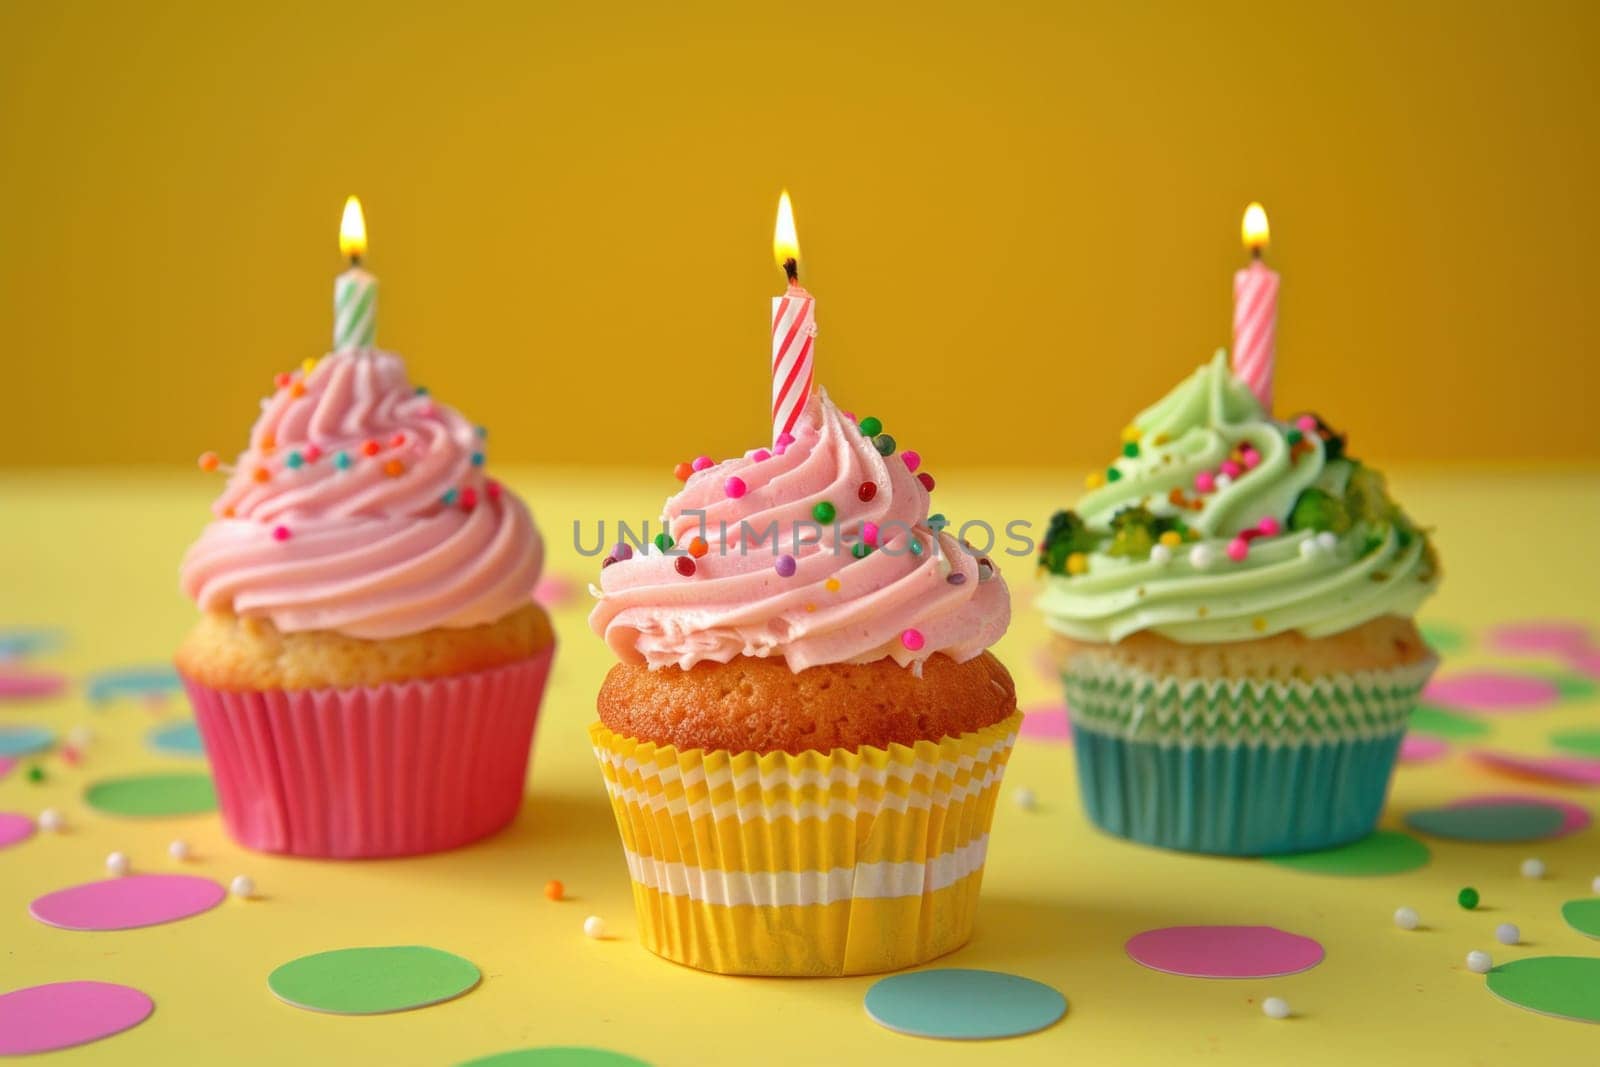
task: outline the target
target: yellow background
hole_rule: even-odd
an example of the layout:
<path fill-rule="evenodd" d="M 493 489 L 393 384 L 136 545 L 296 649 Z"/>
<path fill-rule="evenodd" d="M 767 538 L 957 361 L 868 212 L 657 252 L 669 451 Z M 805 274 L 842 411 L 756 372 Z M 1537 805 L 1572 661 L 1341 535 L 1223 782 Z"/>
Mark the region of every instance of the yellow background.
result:
<path fill-rule="evenodd" d="M 0 464 L 188 462 L 203 448 L 235 451 L 271 375 L 327 345 L 339 209 L 349 191 L 365 197 L 382 293 L 379 341 L 409 356 L 415 377 L 493 428 L 498 460 L 655 463 L 746 448 L 765 433 L 768 298 L 780 288 L 768 241 L 779 187 L 794 192 L 807 279 L 819 299 L 818 374 L 845 405 L 877 412 L 935 463 L 1052 464 L 1107 456 L 1123 419 L 1228 339 L 1239 211 L 1252 198 L 1268 205 L 1283 284 L 1279 397 L 1285 410 L 1313 406 L 1353 433 L 1357 454 L 1391 462 L 1600 457 L 1592 422 L 1596 341 L 1600 99 L 1593 60 L 1600 6 L 1591 2 L 1044 3 L 324 3 L 0 3 Z"/>
<path fill-rule="evenodd" d="M 200 766 L 148 751 L 145 732 L 189 714 L 181 696 L 152 711 L 136 698 L 93 709 L 80 688 L 45 705 L 4 704 L 3 721 L 92 726 L 97 736 L 78 769 L 47 756 L 48 782 L 33 786 L 19 770 L 0 782 L 0 811 L 62 810 L 73 830 L 0 850 L 0 988 L 86 977 L 135 985 L 158 1002 L 152 1019 L 124 1035 L 40 1060 L 47 1067 L 147 1064 L 439 1066 L 522 1045 L 588 1043 L 632 1053 L 659 1067 L 898 1065 L 917 1067 L 1224 1064 L 1324 1067 L 1403 1063 L 1413 1067 L 1593 1064 L 1597 1028 L 1502 1005 L 1463 964 L 1468 950 L 1487 949 L 1498 963 L 1542 955 L 1595 955 L 1597 944 L 1565 926 L 1557 910 L 1600 875 L 1599 829 L 1535 845 L 1476 845 L 1430 839 L 1431 865 L 1387 878 L 1309 876 L 1261 861 L 1188 856 L 1127 844 L 1093 831 L 1080 808 L 1070 749 L 1022 738 L 1008 766 L 992 835 L 974 941 L 938 965 L 1007 970 L 1057 986 L 1070 1001 L 1067 1019 L 1044 1033 L 1000 1044 L 926 1041 L 891 1034 L 867 1020 L 861 998 L 875 979 L 790 980 L 713 977 L 660 961 L 639 947 L 626 867 L 586 730 L 610 652 L 585 628 L 586 595 L 552 612 L 561 641 L 538 729 L 528 796 L 518 821 L 503 834 L 455 853 L 400 861 L 326 863 L 252 854 L 228 841 L 217 816 L 129 821 L 95 813 L 82 801 L 82 785 L 108 775 Z M 1 618 L 63 626 L 72 644 L 38 663 L 73 673 L 165 660 L 194 615 L 171 579 L 176 554 L 193 535 L 213 487 L 200 474 L 0 472 L 0 499 L 17 501 L 22 521 L 0 522 L 0 586 L 12 595 Z M 1578 618 L 1600 628 L 1594 601 L 1600 498 L 1583 474 L 1420 476 L 1396 469 L 1392 482 L 1412 513 L 1435 522 L 1449 575 L 1424 617 L 1477 631 L 1508 616 Z M 448 1005 L 374 1018 L 341 1018 L 286 1007 L 267 991 L 266 974 L 287 960 L 334 947 L 422 942 L 466 956 L 483 969 L 482 986 Z M 171 925 L 99 934 L 53 930 L 26 917 L 26 903 L 41 893 L 101 876 L 105 855 L 122 849 L 138 871 L 253 876 L 262 896 Z M 1327 960 L 1307 973 L 1273 980 L 1202 981 L 1149 972 L 1126 959 L 1122 943 L 1143 929 L 1194 923 L 1266 923 L 1322 940 Z M 499 468 L 553 531 L 654 504 L 673 482 L 664 470 L 651 476 Z M 1597 792 L 1512 781 L 1475 767 L 1466 742 L 1440 762 L 1400 767 L 1382 825 L 1398 829 L 1406 812 L 1473 793 L 1539 793 L 1597 809 Z M 1017 615 L 995 652 L 1013 671 L 1024 708 L 1059 702 L 1059 685 L 1034 665 L 1046 628 L 1028 604 L 1038 587 L 1026 562 L 1002 559 Z M 936 493 L 953 516 L 1043 516 L 1059 499 L 1040 479 L 953 471 Z M 1547 754 L 1550 731 L 1594 725 L 1600 699 L 1489 719 L 1488 746 Z M 551 537 L 550 570 L 582 583 L 595 573 L 563 537 Z M 1447 671 L 1483 666 L 1555 669 L 1552 661 L 1497 661 L 1480 646 L 1446 658 Z M 594 943 L 580 933 L 585 915 L 603 915 L 616 940 Z M 1262 1016 L 1262 997 L 1284 996 L 1298 1014 L 1283 1023 Z M 1390 916 L 1402 904 L 1419 910 L 1426 929 L 1398 931 Z M 180 868 L 164 852 L 177 835 L 192 843 L 196 858 Z M 547 878 L 563 879 L 573 900 L 553 905 L 540 892 Z M 1517 524 L 1480 522 L 1486 498 L 1520 518 Z M 1529 854 L 1546 860 L 1545 880 L 1522 879 L 1517 866 Z M 1468 883 L 1483 893 L 1480 911 L 1461 911 L 1454 897 Z M 1497 945 L 1496 924 L 1519 923 L 1525 945 Z M 1013 792 L 1024 785 L 1038 795 L 1038 811 L 1019 810 Z M 1531 529 L 1562 569 L 1525 550 Z"/>

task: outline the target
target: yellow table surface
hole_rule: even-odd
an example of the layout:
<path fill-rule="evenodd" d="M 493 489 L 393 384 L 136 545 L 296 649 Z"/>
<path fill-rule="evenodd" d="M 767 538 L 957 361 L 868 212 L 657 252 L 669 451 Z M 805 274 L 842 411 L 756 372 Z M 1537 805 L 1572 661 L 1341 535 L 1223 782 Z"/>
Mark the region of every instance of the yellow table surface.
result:
<path fill-rule="evenodd" d="M 674 483 L 665 469 L 641 474 L 545 469 L 499 472 L 529 500 L 549 542 L 548 572 L 573 577 L 579 595 L 553 613 L 562 642 L 540 722 L 527 801 L 515 825 L 492 840 L 450 854 L 402 861 L 328 863 L 254 855 L 228 841 L 217 816 L 132 821 L 92 812 L 81 799 L 84 785 L 109 774 L 199 766 L 146 748 L 147 731 L 188 714 L 180 696 L 155 709 L 136 699 L 91 708 L 81 685 L 49 702 L 0 704 L 0 722 L 92 727 L 96 736 L 79 768 L 47 755 L 43 784 L 18 771 L 0 781 L 0 811 L 62 810 L 71 829 L 0 851 L 0 990 L 70 978 L 118 981 L 149 992 L 158 1006 L 149 1021 L 121 1035 L 51 1056 L 49 1063 L 449 1063 L 522 1045 L 603 1045 L 659 1064 L 754 1063 L 1168 1063 L 1201 1057 L 1264 1063 L 1565 1063 L 1600 1059 L 1600 1028 L 1545 1017 L 1499 1002 L 1463 964 L 1468 950 L 1483 947 L 1499 962 L 1542 954 L 1600 955 L 1600 944 L 1564 927 L 1559 903 L 1586 894 L 1600 869 L 1600 830 L 1531 845 L 1470 845 L 1431 840 L 1432 864 L 1409 874 L 1371 878 L 1323 878 L 1255 861 L 1184 856 L 1131 845 L 1096 833 L 1080 813 L 1069 747 L 1023 740 L 1015 749 L 994 829 L 975 939 L 942 964 L 1012 971 L 1057 986 L 1071 1005 L 1060 1025 L 1001 1046 L 930 1041 L 892 1034 L 867 1019 L 861 998 L 875 979 L 779 980 L 712 977 L 657 960 L 637 945 L 626 869 L 585 731 L 609 653 L 586 629 L 584 586 L 597 568 L 572 548 L 574 519 L 592 544 L 595 519 L 652 519 Z M 194 473 L 104 471 L 0 474 L 0 624 L 60 626 L 68 644 L 31 662 L 79 678 L 100 668 L 164 662 L 194 614 L 175 589 L 175 567 L 219 483 Z M 1398 472 L 1390 479 L 1413 515 L 1435 527 L 1447 579 L 1423 617 L 1479 634 L 1494 621 L 1561 616 L 1600 625 L 1600 477 L 1594 472 Z M 294 957 L 339 946 L 425 943 L 463 955 L 482 968 L 483 984 L 453 1003 L 364 1019 L 317 1014 L 283 1005 L 266 988 L 267 973 Z M 116 933 L 67 932 L 31 920 L 27 902 L 50 890 L 101 877 L 110 851 L 126 851 L 138 871 L 253 876 L 261 894 L 182 922 Z M 1204 923 L 1270 924 L 1320 939 L 1328 958 L 1308 973 L 1272 980 L 1211 981 L 1168 976 L 1132 964 L 1122 949 L 1127 937 L 1151 927 Z M 936 504 L 953 518 L 1042 520 L 1077 493 L 1080 476 L 941 470 Z M 1457 743 L 1448 759 L 1399 768 L 1383 825 L 1397 827 L 1404 812 L 1474 792 L 1540 792 L 1596 807 L 1597 792 L 1512 781 L 1476 767 Z M 997 649 L 1016 677 L 1023 707 L 1060 701 L 1058 686 L 1035 665 L 1045 631 L 1029 606 L 1036 585 L 1031 561 L 1002 559 L 1016 607 L 1012 629 Z M 1568 702 L 1553 710 L 1491 719 L 1494 745 L 1542 752 L 1550 730 L 1596 722 L 1600 701 Z M 1478 641 L 1443 666 L 1536 664 L 1494 656 Z M 1398 905 L 1418 908 L 1426 929 L 1403 933 L 1390 920 Z M 1295 1018 L 1273 1022 L 1259 1008 L 1265 995 L 1288 998 Z M 580 931 L 587 914 L 603 915 L 615 937 L 597 943 Z M 1524 945 L 1497 945 L 1492 929 L 1504 920 L 1520 923 Z M 1466 883 L 1482 891 L 1485 908 L 1461 911 L 1454 895 Z M 1535 854 L 1549 865 L 1544 881 L 1522 879 L 1518 863 Z M 177 836 L 192 843 L 195 858 L 179 866 L 165 851 Z M 1023 812 L 1009 798 L 1022 785 L 1038 794 L 1038 810 Z M 570 899 L 548 903 L 541 889 L 551 877 L 565 882 Z"/>

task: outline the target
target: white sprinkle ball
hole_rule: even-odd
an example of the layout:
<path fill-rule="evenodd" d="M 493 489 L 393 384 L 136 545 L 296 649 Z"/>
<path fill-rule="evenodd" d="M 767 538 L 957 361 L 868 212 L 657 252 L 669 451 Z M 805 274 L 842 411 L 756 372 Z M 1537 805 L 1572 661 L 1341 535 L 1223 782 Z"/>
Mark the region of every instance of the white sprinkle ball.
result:
<path fill-rule="evenodd" d="M 67 743 L 73 747 L 81 749 L 87 747 L 94 738 L 94 732 L 88 725 L 80 724 L 72 728 L 67 735 Z"/>
<path fill-rule="evenodd" d="M 1420 924 L 1420 916 L 1414 908 L 1403 906 L 1394 911 L 1393 920 L 1396 926 L 1404 930 L 1416 930 Z"/>
<path fill-rule="evenodd" d="M 115 876 L 121 876 L 127 874 L 130 868 L 129 858 L 123 852 L 111 852 L 105 860 L 106 871 Z"/>
<path fill-rule="evenodd" d="M 191 853 L 190 845 L 184 839 L 176 839 L 169 843 L 167 852 L 172 859 L 180 862 L 188 859 Z"/>
<path fill-rule="evenodd" d="M 1219 492 L 1228 488 L 1233 484 L 1233 478 L 1229 475 L 1225 473 L 1217 474 L 1214 480 L 1215 489 Z"/>
<path fill-rule="evenodd" d="M 1014 792 L 1013 796 L 1017 807 L 1025 811 L 1031 811 L 1035 808 L 1037 801 L 1034 791 L 1027 787 L 1019 787 Z"/>
<path fill-rule="evenodd" d="M 1299 544 L 1299 553 L 1302 558 L 1312 558 L 1320 554 L 1321 550 L 1319 545 L 1315 537 L 1308 537 Z"/>
<path fill-rule="evenodd" d="M 607 935 L 607 928 L 604 919 L 596 915 L 590 915 L 583 922 L 583 932 L 586 937 L 593 939 L 604 939 Z"/>
<path fill-rule="evenodd" d="M 1315 536 L 1320 549 L 1331 554 L 1338 548 L 1338 537 L 1330 531 L 1324 531 Z"/>
<path fill-rule="evenodd" d="M 1544 877 L 1546 872 L 1546 864 L 1539 858 L 1528 858 L 1521 862 L 1520 871 L 1523 877 L 1531 879 L 1539 879 Z"/>
<path fill-rule="evenodd" d="M 1592 881 L 1591 886 L 1592 891 L 1600 895 L 1600 875 L 1596 875 Z"/>
<path fill-rule="evenodd" d="M 1477 974 L 1485 974 L 1493 967 L 1492 957 L 1486 952 L 1475 950 L 1467 953 L 1466 962 L 1468 970 Z"/>
<path fill-rule="evenodd" d="M 253 896 L 256 890 L 255 882 L 248 875 L 240 874 L 234 877 L 230 884 L 230 891 L 235 897 L 244 898 L 249 898 Z"/>
<path fill-rule="evenodd" d="M 1520 931 L 1517 925 L 1512 923 L 1502 923 L 1497 926 L 1495 933 L 1497 941 L 1506 945 L 1517 945 L 1520 941 Z"/>
<path fill-rule="evenodd" d="M 1216 561 L 1216 552 L 1210 545 L 1202 543 L 1193 546 L 1190 550 L 1188 558 L 1191 565 L 1198 569 L 1205 569 L 1211 567 Z"/>
<path fill-rule="evenodd" d="M 1150 562 L 1163 565 L 1170 562 L 1172 558 L 1172 552 L 1169 546 L 1162 544 L 1155 544 L 1150 551 Z"/>
<path fill-rule="evenodd" d="M 37 820 L 38 826 L 46 832 L 60 832 L 65 826 L 65 819 L 58 810 L 53 808 L 47 808 L 40 812 Z"/>
<path fill-rule="evenodd" d="M 1291 1013 L 1291 1008 L 1287 1001 L 1278 997 L 1267 997 L 1262 1004 L 1262 1010 L 1269 1018 L 1278 1019 L 1288 1018 Z"/>

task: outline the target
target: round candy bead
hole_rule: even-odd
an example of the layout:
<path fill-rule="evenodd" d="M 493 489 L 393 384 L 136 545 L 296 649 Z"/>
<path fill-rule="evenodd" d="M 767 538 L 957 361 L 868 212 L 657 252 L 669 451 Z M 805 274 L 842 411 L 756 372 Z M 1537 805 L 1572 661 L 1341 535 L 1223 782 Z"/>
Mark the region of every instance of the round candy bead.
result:
<path fill-rule="evenodd" d="M 291 536 L 291 531 L 287 526 L 279 525 L 274 528 L 272 532 L 273 538 L 280 542 L 288 540 Z"/>
<path fill-rule="evenodd" d="M 889 456 L 896 450 L 897 444 L 893 436 L 885 433 L 880 433 L 872 438 L 874 446 L 881 455 L 885 456 Z"/>
<path fill-rule="evenodd" d="M 1261 519 L 1257 527 L 1262 535 L 1270 537 L 1278 535 L 1281 530 L 1281 527 L 1277 519 L 1271 516 L 1268 516 Z"/>
<path fill-rule="evenodd" d="M 1318 432 L 1318 424 L 1317 420 L 1313 415 L 1303 415 L 1296 419 L 1295 424 L 1304 434 L 1312 434 Z"/>
<path fill-rule="evenodd" d="M 231 880 L 229 888 L 233 896 L 243 899 L 247 899 L 253 896 L 256 890 L 255 883 L 250 876 L 243 874 L 238 874 Z"/>
<path fill-rule="evenodd" d="M 1109 467 L 1104 474 L 1108 482 L 1115 482 L 1120 480 L 1123 476 L 1121 471 L 1114 467 Z"/>
<path fill-rule="evenodd" d="M 926 491 L 931 492 L 934 490 L 936 484 L 934 479 L 928 472 L 922 472 L 917 475 L 918 480 L 923 486 Z"/>
<path fill-rule="evenodd" d="M 1237 462 L 1231 459 L 1223 462 L 1220 466 L 1221 473 L 1231 478 L 1237 478 L 1242 474 L 1243 470 L 1242 466 Z"/>
<path fill-rule="evenodd" d="M 1261 458 L 1260 453 L 1252 449 L 1243 452 L 1242 457 L 1243 465 L 1247 470 L 1254 469 L 1260 464 Z"/>
<path fill-rule="evenodd" d="M 460 505 L 463 510 L 470 512 L 475 508 L 477 501 L 477 494 L 474 488 L 469 487 L 462 490 L 460 498 Z"/>
<path fill-rule="evenodd" d="M 368 440 L 363 443 L 361 450 L 365 456 L 376 456 L 381 449 L 381 445 L 375 440 Z"/>
<path fill-rule="evenodd" d="M 685 577 L 693 576 L 696 572 L 696 565 L 693 559 L 688 556 L 680 556 L 676 558 L 674 565 L 677 573 Z"/>
<path fill-rule="evenodd" d="M 870 416 L 861 420 L 859 427 L 862 434 L 870 438 L 875 437 L 882 432 L 882 423 L 880 419 Z"/>
<path fill-rule="evenodd" d="M 967 579 L 964 573 L 958 571 L 954 571 L 946 577 L 947 583 L 951 585 L 961 585 L 965 583 Z"/>
<path fill-rule="evenodd" d="M 1320 549 L 1325 552 L 1332 553 L 1338 548 L 1339 542 L 1338 536 L 1330 531 L 1322 531 L 1316 535 L 1316 540 Z"/>
<path fill-rule="evenodd" d="M 900 455 L 909 472 L 915 472 L 920 464 L 921 460 L 920 454 L 912 450 L 907 450 Z"/>
<path fill-rule="evenodd" d="M 852 546 L 852 556 L 858 560 L 866 557 L 872 550 L 873 547 L 863 542 L 859 542 Z"/>
<path fill-rule="evenodd" d="M 1262 1004 L 1264 1014 L 1273 1019 L 1287 1019 L 1291 1013 L 1290 1005 L 1283 998 L 1275 997 L 1266 997 Z"/>
<path fill-rule="evenodd" d="M 686 548 L 690 556 L 696 559 L 702 558 L 708 553 L 709 549 L 708 543 L 701 537 L 695 536 L 689 541 Z"/>
<path fill-rule="evenodd" d="M 1121 450 L 1123 455 L 1128 458 L 1136 458 L 1140 453 L 1140 445 L 1135 441 L 1129 441 L 1124 443 Z"/>
<path fill-rule="evenodd" d="M 708 468 L 715 464 L 710 457 L 702 455 L 694 459 L 692 463 L 693 470 L 697 472 Z"/>
<path fill-rule="evenodd" d="M 632 547 L 625 542 L 618 542 L 612 549 L 610 553 L 611 557 L 618 561 L 622 561 L 631 559 L 634 553 Z"/>
<path fill-rule="evenodd" d="M 544 887 L 544 893 L 547 899 L 551 901 L 561 901 L 564 895 L 564 884 L 558 880 L 549 880 Z"/>
<path fill-rule="evenodd" d="M 352 461 L 347 452 L 341 451 L 335 455 L 334 460 L 335 466 L 340 470 L 347 470 L 351 465 Z"/>
<path fill-rule="evenodd" d="M 1203 543 L 1194 545 L 1190 550 L 1188 557 L 1190 565 L 1198 569 L 1207 569 L 1216 562 L 1216 552 L 1212 546 Z"/>
<path fill-rule="evenodd" d="M 797 563 L 793 556 L 785 554 L 778 556 L 774 564 L 775 571 L 780 577 L 787 578 L 791 577 L 796 573 Z"/>
<path fill-rule="evenodd" d="M 727 479 L 724 485 L 724 490 L 727 497 L 734 499 L 742 498 L 747 493 L 747 486 L 743 479 L 735 476 Z"/>
<path fill-rule="evenodd" d="M 214 471 L 218 468 L 220 460 L 216 453 L 208 451 L 201 454 L 198 460 L 199 469 L 206 472 L 210 472 Z"/>
<path fill-rule="evenodd" d="M 600 917 L 593 914 L 585 918 L 582 929 L 585 936 L 591 939 L 603 939 L 607 937 L 607 927 L 605 921 Z"/>
<path fill-rule="evenodd" d="M 914 628 L 907 628 L 900 636 L 902 645 L 910 651 L 919 651 L 925 646 L 925 639 L 921 631 Z"/>
<path fill-rule="evenodd" d="M 674 540 L 666 531 L 657 534 L 654 539 L 654 543 L 657 549 L 664 552 L 670 549 L 674 546 Z"/>
<path fill-rule="evenodd" d="M 858 499 L 863 502 L 868 502 L 874 499 L 877 493 L 877 486 L 873 481 L 862 482 L 858 489 Z"/>
<path fill-rule="evenodd" d="M 481 452 L 473 452 L 470 457 L 471 465 L 479 467 L 483 466 L 485 462 L 485 454 Z"/>
<path fill-rule="evenodd" d="M 909 544 L 909 551 L 914 556 L 921 556 L 924 551 L 922 543 L 917 540 L 912 540 Z"/>
<path fill-rule="evenodd" d="M 1228 474 L 1225 471 L 1216 475 L 1215 484 L 1218 491 L 1225 490 L 1233 484 L 1233 477 Z"/>
<path fill-rule="evenodd" d="M 168 845 L 168 854 L 173 860 L 181 862 L 187 860 L 191 854 L 191 847 L 184 839 L 175 839 Z"/>
<path fill-rule="evenodd" d="M 1235 562 L 1241 562 L 1247 558 L 1249 551 L 1249 543 L 1242 538 L 1234 538 L 1229 543 L 1226 550 L 1228 557 Z"/>
<path fill-rule="evenodd" d="M 1480 895 L 1474 887 L 1464 887 L 1459 891 L 1457 899 L 1461 908 L 1468 910 L 1474 910 L 1480 902 Z"/>
<path fill-rule="evenodd" d="M 1503 923 L 1496 926 L 1495 937 L 1501 943 L 1507 945 L 1517 945 L 1520 941 L 1520 931 L 1518 925 L 1511 923 Z"/>
<path fill-rule="evenodd" d="M 835 517 L 836 510 L 833 504 L 827 501 L 822 501 L 813 506 L 812 513 L 816 521 L 820 523 L 831 523 Z"/>
<path fill-rule="evenodd" d="M 1416 930 L 1420 924 L 1420 917 L 1417 911 L 1410 907 L 1401 906 L 1394 913 L 1393 920 L 1396 926 L 1404 930 Z"/>
<path fill-rule="evenodd" d="M 383 469 L 386 476 L 391 477 L 398 477 L 404 473 L 405 469 L 404 463 L 397 459 L 390 459 L 385 462 Z"/>
<path fill-rule="evenodd" d="M 861 538 L 863 542 L 874 547 L 878 544 L 879 528 L 875 522 L 863 522 L 861 533 Z"/>
<path fill-rule="evenodd" d="M 1036 806 L 1036 795 L 1032 789 L 1025 787 L 1018 787 L 1013 794 L 1014 801 L 1019 809 L 1026 811 L 1032 811 Z"/>
<path fill-rule="evenodd" d="M 58 832 L 64 828 L 65 824 L 64 818 L 58 810 L 53 808 L 46 808 L 40 814 L 37 821 L 39 828 L 47 832 Z"/>
<path fill-rule="evenodd" d="M 673 473 L 675 478 L 680 481 L 686 481 L 694 472 L 694 468 L 690 462 L 680 462 L 675 465 Z"/>
<path fill-rule="evenodd" d="M 1466 959 L 1466 965 L 1469 971 L 1478 974 L 1488 973 L 1493 967 L 1492 957 L 1486 952 L 1475 950 L 1468 953 Z"/>
<path fill-rule="evenodd" d="M 451 506 L 455 504 L 458 498 L 458 490 L 451 488 L 444 491 L 441 495 L 440 500 L 443 505 L 447 506 Z"/>
<path fill-rule="evenodd" d="M 1172 552 L 1170 547 L 1165 544 L 1157 544 L 1150 549 L 1150 562 L 1158 564 L 1165 564 L 1170 562 L 1172 558 Z"/>
<path fill-rule="evenodd" d="M 109 854 L 106 859 L 105 866 L 108 873 L 114 876 L 121 876 L 127 874 L 130 868 L 129 858 L 124 853 L 117 851 Z"/>
<path fill-rule="evenodd" d="M 1543 861 L 1537 858 L 1527 858 L 1520 864 L 1520 872 L 1524 878 L 1537 879 L 1543 878 L 1546 872 L 1546 867 Z"/>
<path fill-rule="evenodd" d="M 313 463 L 321 457 L 322 453 L 320 448 L 314 444 L 309 444 L 305 448 L 302 452 L 305 463 Z"/>
<path fill-rule="evenodd" d="M 1215 490 L 1215 479 L 1213 473 L 1203 471 L 1196 474 L 1194 480 L 1194 486 L 1197 492 L 1204 493 L 1209 493 Z"/>
<path fill-rule="evenodd" d="M 768 449 L 760 448 L 751 453 L 750 458 L 756 463 L 763 462 L 771 458 L 772 453 Z"/>

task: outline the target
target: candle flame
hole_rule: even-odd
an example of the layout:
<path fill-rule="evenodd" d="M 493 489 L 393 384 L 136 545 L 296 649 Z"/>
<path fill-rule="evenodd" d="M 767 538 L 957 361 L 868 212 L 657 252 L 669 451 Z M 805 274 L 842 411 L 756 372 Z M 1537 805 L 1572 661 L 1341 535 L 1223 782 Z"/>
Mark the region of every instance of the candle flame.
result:
<path fill-rule="evenodd" d="M 353 260 L 362 256 L 366 253 L 367 241 L 366 228 L 363 213 L 359 199 L 353 195 L 347 198 L 340 223 L 339 244 L 341 254 Z"/>
<path fill-rule="evenodd" d="M 773 245 L 775 260 L 779 268 L 785 268 L 788 260 L 799 261 L 799 248 L 791 200 L 786 189 L 780 196 L 774 232 Z"/>
<path fill-rule="evenodd" d="M 1256 252 L 1267 247 L 1270 236 L 1268 220 L 1265 210 L 1259 202 L 1252 202 L 1246 207 L 1241 224 L 1242 241 L 1248 250 Z"/>

